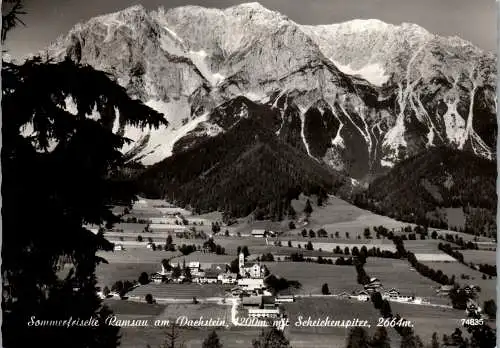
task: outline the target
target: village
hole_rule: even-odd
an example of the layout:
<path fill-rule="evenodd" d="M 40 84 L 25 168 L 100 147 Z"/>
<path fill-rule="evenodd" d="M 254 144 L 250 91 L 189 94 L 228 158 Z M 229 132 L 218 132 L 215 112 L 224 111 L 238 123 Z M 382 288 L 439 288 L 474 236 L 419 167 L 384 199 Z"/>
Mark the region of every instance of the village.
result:
<path fill-rule="evenodd" d="M 293 335 L 303 335 L 299 329 L 287 326 L 301 318 L 327 316 L 336 320 L 345 320 L 349 311 L 373 311 L 374 294 L 412 322 L 420 332 L 431 335 L 434 329 L 432 322 L 424 322 L 429 318 L 442 316 L 450 332 L 458 326 L 461 318 L 490 318 L 481 304 L 492 296 L 495 290 L 494 281 L 482 278 L 480 272 L 459 265 L 453 257 L 439 250 L 438 244 L 448 231 L 441 231 L 436 239 L 405 240 L 406 247 L 414 251 L 417 258 L 427 265 L 446 269 L 457 268 L 456 278 L 462 279 L 459 289 L 468 295 L 466 306 L 457 311 L 450 300 L 450 293 L 456 290 L 456 285 L 437 283 L 424 277 L 408 262 L 394 257 L 396 250 L 393 241 L 379 234 L 386 233 L 374 227 L 369 237 L 364 223 L 342 221 L 325 232 L 321 228 L 320 206 L 309 218 L 298 218 L 294 223 L 297 227 L 290 231 L 290 222 L 279 224 L 241 221 L 230 225 L 225 224 L 216 216 L 195 216 L 189 211 L 161 202 L 142 199 L 131 208 L 116 209 L 123 222 L 104 232 L 106 237 L 114 243 L 114 251 L 101 254 L 110 263 L 100 267 L 99 295 L 120 314 L 121 303 L 133 303 L 166 309 L 158 318 L 174 319 L 175 313 L 197 321 L 198 315 L 208 319 L 216 313 L 234 328 L 263 326 L 264 320 L 272 320 Z M 365 265 L 369 278 L 361 284 L 357 278 L 355 268 L 361 254 L 369 255 Z M 384 218 L 390 232 L 399 235 L 409 234 L 407 225 L 391 223 Z M 373 323 L 378 321 L 382 314 L 371 313 Z M 102 232 L 102 227 L 90 226 L 94 233 Z M 487 246 L 494 245 L 494 241 L 480 240 Z M 485 255 L 490 253 L 486 250 L 474 254 Z M 329 307 L 330 313 L 323 312 Z"/>

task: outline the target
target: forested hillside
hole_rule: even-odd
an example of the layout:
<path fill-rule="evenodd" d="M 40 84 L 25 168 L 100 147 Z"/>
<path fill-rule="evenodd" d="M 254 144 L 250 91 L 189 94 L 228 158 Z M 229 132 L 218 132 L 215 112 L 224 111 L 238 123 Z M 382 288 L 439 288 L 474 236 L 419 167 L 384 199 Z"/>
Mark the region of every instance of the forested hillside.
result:
<path fill-rule="evenodd" d="M 497 199 L 496 188 L 497 172 L 495 163 L 470 154 L 447 148 L 434 148 L 421 153 L 398 164 L 385 175 L 374 180 L 366 191 L 355 196 L 353 202 L 359 206 L 400 220 L 438 227 L 447 227 L 448 223 L 442 208 L 462 208 L 465 215 L 465 231 L 471 233 L 496 234 L 496 213 Z"/>
<path fill-rule="evenodd" d="M 228 131 L 213 138 L 208 139 L 192 149 L 175 155 L 149 168 L 140 175 L 137 181 L 141 191 L 148 196 L 166 198 L 182 206 L 189 206 L 199 213 L 217 210 L 224 211 L 232 216 L 239 217 L 255 212 L 258 218 L 280 218 L 288 214 L 290 199 L 294 198 L 301 192 L 308 194 L 323 194 L 333 191 L 343 183 L 342 176 L 323 166 L 297 149 L 277 139 L 272 132 L 266 130 L 257 120 L 243 119 Z"/>

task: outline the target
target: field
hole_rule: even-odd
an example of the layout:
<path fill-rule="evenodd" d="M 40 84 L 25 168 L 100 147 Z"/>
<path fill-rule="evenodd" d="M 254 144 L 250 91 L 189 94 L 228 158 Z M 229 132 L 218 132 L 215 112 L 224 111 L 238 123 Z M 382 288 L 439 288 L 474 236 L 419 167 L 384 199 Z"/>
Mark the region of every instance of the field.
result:
<path fill-rule="evenodd" d="M 340 293 L 344 291 L 351 292 L 354 290 L 360 290 L 363 288 L 356 281 L 356 273 L 354 267 L 350 266 L 344 266 L 326 265 L 311 263 L 274 262 L 276 263 L 264 263 L 273 274 L 283 277 L 289 280 L 294 280 L 299 281 L 302 285 L 301 289 L 297 290 L 297 293 L 304 294 L 321 294 L 321 288 L 324 283 L 327 283 L 332 294 Z"/>
<path fill-rule="evenodd" d="M 227 289 L 230 289 L 230 287 L 214 284 L 206 284 L 202 285 L 193 283 L 189 284 L 158 284 L 150 283 L 150 284 L 139 286 L 127 294 L 130 298 L 135 297 L 142 299 L 148 294 L 152 294 L 154 298 L 165 299 L 180 299 L 185 300 L 187 299 L 192 300 L 193 297 L 201 298 L 220 297 L 224 297 Z"/>
<path fill-rule="evenodd" d="M 226 263 L 228 264 L 237 257 L 233 255 L 219 255 L 208 253 L 195 252 L 188 255 L 176 257 L 171 260 L 171 265 L 175 265 L 178 261 L 182 267 L 183 260 L 186 262 L 197 261 L 201 263 L 201 267 L 209 267 L 210 264 L 217 264 Z"/>
<path fill-rule="evenodd" d="M 456 281 L 462 286 L 472 284 L 480 287 L 481 291 L 478 295 L 479 303 L 482 307 L 484 301 L 492 299 L 496 299 L 496 276 L 492 279 L 482 279 L 483 273 L 472 269 L 467 266 L 457 262 L 451 263 L 422 262 L 425 264 L 437 270 L 441 270 L 445 274 L 449 276 L 455 275 Z M 470 280 L 461 279 L 462 274 L 470 276 Z"/>
<path fill-rule="evenodd" d="M 460 319 L 465 318 L 465 313 L 460 310 L 444 308 L 425 306 L 414 305 L 392 302 L 390 303 L 393 314 L 399 314 L 404 318 L 411 321 L 413 323 L 415 332 L 421 337 L 424 342 L 430 343 L 430 339 L 433 333 L 436 332 L 441 336 L 444 334 L 450 335 L 457 327 L 460 328 L 461 324 Z"/>
<path fill-rule="evenodd" d="M 384 289 L 387 290 L 394 288 L 400 291 L 402 295 L 410 295 L 422 297 L 428 299 L 433 303 L 440 303 L 445 304 L 449 302 L 448 298 L 438 297 L 435 291 L 440 285 L 427 278 L 421 276 L 418 272 L 410 270 L 410 264 L 405 260 L 400 260 L 377 258 L 368 258 L 364 268 L 369 276 L 378 278 L 381 282 Z"/>
<path fill-rule="evenodd" d="M 472 262 L 476 264 L 480 264 L 487 263 L 485 264 L 495 265 L 496 263 L 496 253 L 495 251 L 491 251 L 469 250 L 460 250 L 464 257 L 464 261 L 468 263 L 468 262 Z"/>
<path fill-rule="evenodd" d="M 283 306 L 290 320 L 290 325 L 285 332 L 290 339 L 300 342 L 309 343 L 309 347 L 344 347 L 346 339 L 349 329 L 342 327 L 304 327 L 298 326 L 298 320 L 302 315 L 302 321 L 307 319 L 310 315 L 311 320 L 328 318 L 331 320 L 351 320 L 356 319 L 363 320 L 367 320 L 371 327 L 365 328 L 370 335 L 374 333 L 380 315 L 374 308 L 371 302 L 360 302 L 356 300 L 340 300 L 332 298 L 302 298 L 293 303 L 287 304 Z M 388 330 L 392 342 L 395 342 L 397 338 L 397 333 Z"/>
<path fill-rule="evenodd" d="M 98 286 L 102 287 L 106 286 L 110 287 L 117 281 L 123 281 L 127 280 L 132 281 L 137 280 L 142 272 L 146 272 L 148 274 L 161 270 L 160 264 L 146 263 L 113 263 L 111 264 L 103 264 L 99 265 L 96 271 Z"/>

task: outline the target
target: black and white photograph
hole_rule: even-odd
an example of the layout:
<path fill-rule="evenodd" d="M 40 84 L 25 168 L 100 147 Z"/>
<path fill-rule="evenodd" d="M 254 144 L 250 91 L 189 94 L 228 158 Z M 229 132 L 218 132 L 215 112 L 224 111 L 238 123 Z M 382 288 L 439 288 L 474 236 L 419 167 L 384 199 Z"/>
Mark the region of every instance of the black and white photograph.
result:
<path fill-rule="evenodd" d="M 1 205 L 2 348 L 114 348 L 496 348 L 497 278 L 497 2 L 490 0 L 264 0 L 257 2 L 224 0 L 2 0 Z"/>

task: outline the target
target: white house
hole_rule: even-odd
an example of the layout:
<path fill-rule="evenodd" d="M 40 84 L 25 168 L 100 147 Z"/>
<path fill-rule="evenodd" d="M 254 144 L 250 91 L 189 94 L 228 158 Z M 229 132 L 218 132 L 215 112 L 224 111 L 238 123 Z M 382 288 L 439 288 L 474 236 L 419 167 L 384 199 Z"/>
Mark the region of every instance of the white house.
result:
<path fill-rule="evenodd" d="M 149 230 L 152 232 L 163 232 L 176 233 L 180 233 L 187 232 L 188 228 L 185 226 L 177 225 L 173 224 L 153 223 L 149 225 Z"/>
<path fill-rule="evenodd" d="M 400 292 L 397 290 L 393 288 L 391 288 L 391 289 L 385 292 L 384 293 L 382 297 L 385 298 L 398 298 L 396 297 L 400 296 Z"/>
<path fill-rule="evenodd" d="M 360 291 L 357 295 L 356 297 L 358 301 L 361 301 L 366 302 L 370 300 L 370 295 L 365 291 Z"/>
<path fill-rule="evenodd" d="M 219 273 L 218 276 L 218 281 L 222 283 L 223 284 L 236 284 L 237 282 L 237 274 L 228 272 L 229 273 Z"/>
<path fill-rule="evenodd" d="M 149 222 L 152 224 L 168 224 L 172 225 L 175 224 L 176 221 L 179 221 L 175 218 L 167 217 L 153 217 L 149 219 Z"/>
<path fill-rule="evenodd" d="M 279 316 L 280 312 L 279 308 L 248 308 L 248 313 L 249 317 L 258 318 L 275 318 Z"/>
<path fill-rule="evenodd" d="M 204 272 L 204 276 L 198 277 L 198 281 L 203 284 L 214 284 L 218 282 L 218 274 L 215 272 L 211 270 L 208 270 Z"/>
<path fill-rule="evenodd" d="M 159 273 L 156 273 L 151 276 L 151 280 L 155 283 L 161 283 L 165 281 L 166 280 L 166 276 Z"/>
<path fill-rule="evenodd" d="M 255 229 L 253 230 L 252 230 L 251 234 L 253 237 L 262 238 L 266 237 L 267 233 L 267 231 L 263 229 Z"/>
<path fill-rule="evenodd" d="M 295 297 L 292 295 L 284 295 L 280 296 L 277 296 L 275 300 L 276 303 L 290 303 L 295 302 Z"/>
<path fill-rule="evenodd" d="M 368 284 L 364 285 L 365 290 L 371 292 L 379 290 L 382 286 L 382 285 L 379 279 L 374 277 L 373 276 L 370 280 L 370 281 Z"/>
<path fill-rule="evenodd" d="M 259 289 L 263 289 L 266 287 L 264 283 L 264 279 L 262 278 L 242 278 L 237 280 L 237 283 L 239 287 L 245 290 L 250 291 Z"/>

